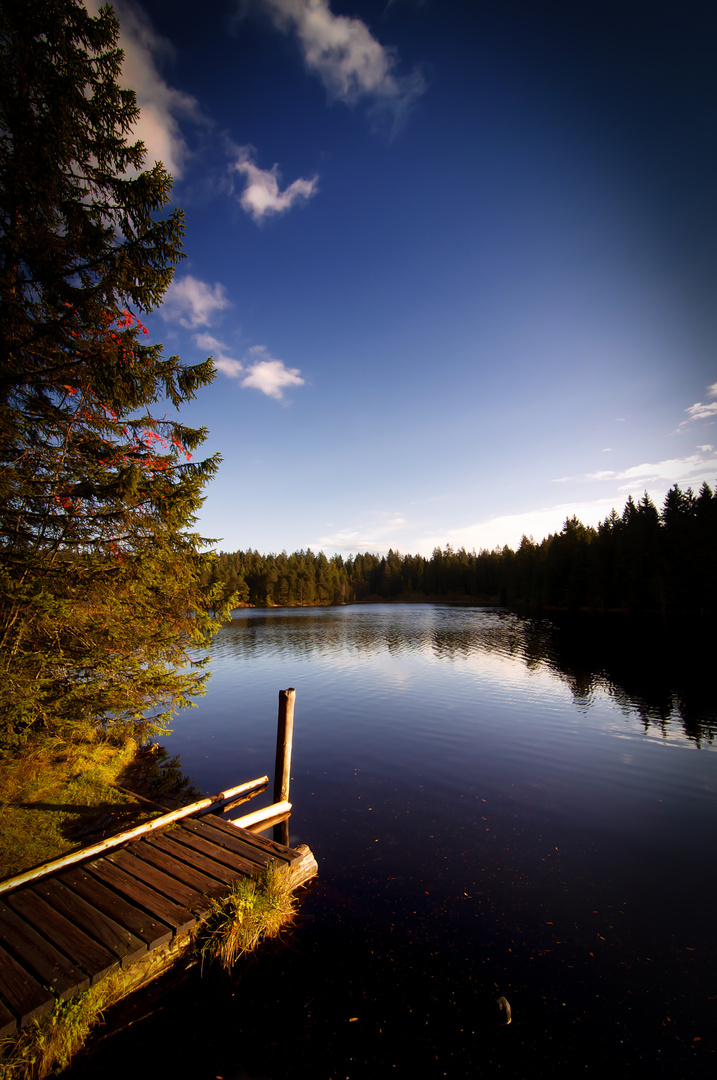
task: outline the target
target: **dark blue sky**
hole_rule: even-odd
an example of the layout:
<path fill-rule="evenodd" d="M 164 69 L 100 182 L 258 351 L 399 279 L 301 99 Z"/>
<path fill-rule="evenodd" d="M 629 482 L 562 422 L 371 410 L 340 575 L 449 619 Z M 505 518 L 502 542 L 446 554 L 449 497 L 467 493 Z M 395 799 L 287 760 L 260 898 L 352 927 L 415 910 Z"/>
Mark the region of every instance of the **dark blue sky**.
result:
<path fill-rule="evenodd" d="M 143 105 L 142 138 L 176 172 L 175 196 L 187 215 L 186 253 L 165 306 L 149 323 L 158 340 L 190 362 L 213 353 L 221 372 L 186 417 L 206 424 L 226 461 L 208 496 L 200 527 L 227 548 L 430 551 L 434 545 L 492 546 L 557 529 L 569 512 L 593 524 L 647 488 L 658 503 L 675 480 L 686 486 L 717 480 L 717 361 L 716 66 L 717 15 L 712 4 L 514 2 L 278 0 L 197 4 L 151 0 L 140 5 L 118 4 L 127 55 L 125 74 Z"/>

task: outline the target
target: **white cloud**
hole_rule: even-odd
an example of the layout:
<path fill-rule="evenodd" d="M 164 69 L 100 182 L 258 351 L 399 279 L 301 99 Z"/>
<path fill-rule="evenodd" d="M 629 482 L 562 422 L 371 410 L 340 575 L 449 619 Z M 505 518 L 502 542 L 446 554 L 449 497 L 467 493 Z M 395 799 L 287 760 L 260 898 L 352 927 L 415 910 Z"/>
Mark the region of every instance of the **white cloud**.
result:
<path fill-rule="evenodd" d="M 608 515 L 615 503 L 610 497 L 594 501 L 562 503 L 517 514 L 497 516 L 471 525 L 422 538 L 419 542 L 419 550 L 428 556 L 435 547 L 444 548 L 447 542 L 455 549 L 464 547 L 468 550 L 492 549 L 508 545 L 516 550 L 523 535 L 531 536 L 538 542 L 551 533 L 560 532 L 566 519 L 575 515 L 585 524 L 596 525 Z"/>
<path fill-rule="evenodd" d="M 189 329 L 210 325 L 214 314 L 231 306 L 226 296 L 224 287 L 218 282 L 213 287 L 189 275 L 182 278 L 173 280 L 167 290 L 160 312 L 165 321 L 178 320 L 181 325 Z"/>
<path fill-rule="evenodd" d="M 425 82 L 419 70 L 408 76 L 395 75 L 396 52 L 381 45 L 373 36 L 364 22 L 357 18 L 335 15 L 330 9 L 328 0 L 263 0 L 276 26 L 284 33 L 294 32 L 299 41 L 307 68 L 319 76 L 331 98 L 352 104 L 362 99 L 368 100 L 373 106 L 387 109 L 397 121 L 403 117 L 412 104 L 425 91 Z"/>
<path fill-rule="evenodd" d="M 620 471 L 603 470 L 585 474 L 566 476 L 554 479 L 554 483 L 616 482 L 625 481 L 616 488 L 616 492 L 627 492 L 656 483 L 663 483 L 671 486 L 676 483 L 681 484 L 689 484 L 702 479 L 709 474 L 717 473 L 717 457 L 711 458 L 703 456 L 713 452 L 714 448 L 709 443 L 695 448 L 700 452 L 680 458 L 667 459 L 653 463 L 641 463 Z"/>
<path fill-rule="evenodd" d="M 229 356 L 226 345 L 209 334 L 202 333 L 194 335 L 194 340 L 198 348 L 211 354 L 218 370 L 231 377 L 238 377 L 244 369 L 242 363 Z"/>
<path fill-rule="evenodd" d="M 121 25 L 120 45 L 124 52 L 122 72 L 119 81 L 121 87 L 135 90 L 141 115 L 132 132 L 133 137 L 143 141 L 147 149 L 147 165 L 160 160 L 174 177 L 181 177 L 187 149 L 177 117 L 182 116 L 200 119 L 200 111 L 195 98 L 170 86 L 160 74 L 157 65 L 157 60 L 172 55 L 173 49 L 169 42 L 157 34 L 145 12 L 129 0 L 113 0 L 113 6 Z M 101 5 L 100 0 L 83 0 L 90 15 L 96 16 Z"/>
<path fill-rule="evenodd" d="M 236 160 L 229 168 L 245 178 L 245 187 L 240 199 L 241 206 L 258 224 L 265 216 L 284 213 L 298 202 L 311 198 L 317 191 L 318 175 L 309 180 L 298 178 L 282 192 L 279 188 L 279 173 L 277 163 L 269 170 L 262 170 L 252 160 L 255 148 L 248 146 L 238 148 Z"/>
<path fill-rule="evenodd" d="M 713 417 L 717 416 L 717 402 L 705 404 L 698 402 L 684 410 L 691 420 L 709 419 Z M 684 421 L 683 424 L 690 422 Z"/>
<path fill-rule="evenodd" d="M 282 360 L 271 357 L 265 346 L 255 346 L 249 349 L 241 362 L 230 356 L 228 348 L 225 344 L 210 334 L 200 333 L 193 336 L 197 347 L 210 353 L 219 371 L 231 378 L 241 378 L 240 385 L 244 388 L 253 388 L 276 400 L 282 400 L 284 388 L 304 385 L 305 380 L 301 377 L 299 369 L 286 367 Z"/>
<path fill-rule="evenodd" d="M 309 546 L 320 550 L 353 553 L 370 551 L 379 552 L 387 552 L 391 547 L 396 551 L 399 547 L 396 531 L 408 523 L 400 512 L 367 512 L 368 520 L 352 527 L 343 527 L 330 534 L 325 534 L 311 542 Z"/>
<path fill-rule="evenodd" d="M 685 409 L 685 411 L 688 415 L 688 420 L 682 421 L 679 426 L 678 430 L 695 420 L 711 419 L 717 417 L 717 401 L 705 404 L 698 402 Z M 706 388 L 708 397 L 717 398 L 717 381 Z"/>
<path fill-rule="evenodd" d="M 659 482 L 671 486 L 676 483 L 688 484 L 705 479 L 708 474 L 713 476 L 717 469 L 717 458 L 707 459 L 700 455 L 696 454 L 682 458 L 665 460 L 655 463 L 645 463 L 631 467 L 617 474 L 615 479 L 629 481 L 629 483 L 620 485 L 619 490 L 624 492 L 633 491 L 637 482 L 645 486 Z"/>
<path fill-rule="evenodd" d="M 287 387 L 304 385 L 305 380 L 301 378 L 299 369 L 286 367 L 282 361 L 271 357 L 264 346 L 254 346 L 248 351 L 250 361 L 246 368 L 246 374 L 241 382 L 241 386 L 257 389 L 268 396 L 280 401 L 283 397 L 283 390 Z"/>

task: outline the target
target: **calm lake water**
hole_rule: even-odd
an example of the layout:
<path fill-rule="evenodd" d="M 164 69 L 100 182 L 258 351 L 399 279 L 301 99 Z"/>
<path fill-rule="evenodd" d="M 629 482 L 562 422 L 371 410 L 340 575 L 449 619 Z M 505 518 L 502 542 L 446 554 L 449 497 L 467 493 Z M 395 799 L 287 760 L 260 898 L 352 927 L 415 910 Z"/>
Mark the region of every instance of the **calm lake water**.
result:
<path fill-rule="evenodd" d="M 181 715 L 165 745 L 207 793 L 273 770 L 278 690 L 291 686 L 297 690 L 292 787 L 291 843 L 308 843 L 319 861 L 320 881 L 304 901 L 300 920 L 288 943 L 244 967 L 236 980 L 195 974 L 181 986 L 147 994 L 146 1018 L 77 1061 L 72 1076 L 339 1078 L 589 1075 L 713 1076 L 717 1009 L 715 901 L 717 814 L 717 710 L 714 689 L 714 634 L 706 626 L 682 626 L 675 632 L 619 619 L 563 621 L 480 607 L 364 605 L 355 607 L 240 611 L 215 641 L 210 691 L 197 708 Z M 499 1027 L 498 995 L 509 1000 L 514 1022 Z"/>

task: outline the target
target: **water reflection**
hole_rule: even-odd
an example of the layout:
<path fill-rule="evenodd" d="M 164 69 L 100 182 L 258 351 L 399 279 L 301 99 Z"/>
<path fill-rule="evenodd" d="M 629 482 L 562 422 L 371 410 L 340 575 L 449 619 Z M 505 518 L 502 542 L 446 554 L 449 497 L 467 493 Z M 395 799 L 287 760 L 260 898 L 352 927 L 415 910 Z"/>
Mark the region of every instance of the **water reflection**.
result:
<path fill-rule="evenodd" d="M 609 695 L 627 714 L 638 717 L 646 730 L 653 728 L 665 734 L 679 726 L 686 737 L 699 746 L 713 742 L 717 731 L 717 716 L 711 682 L 710 638 L 701 624 L 683 624 L 666 628 L 656 621 L 638 621 L 617 616 L 602 617 L 538 618 L 493 608 L 468 608 L 433 605 L 369 605 L 346 608 L 254 610 L 237 613 L 212 650 L 215 658 L 245 661 L 264 653 L 293 660 L 332 656 L 336 662 L 360 655 L 363 660 L 397 653 L 420 654 L 430 661 L 457 663 L 488 656 L 521 662 L 529 672 L 548 673 L 568 687 L 577 706 L 588 711 L 603 694 Z"/>
<path fill-rule="evenodd" d="M 207 792 L 272 769 L 277 689 L 296 685 L 298 700 L 292 779 L 292 843 L 308 842 L 320 862 L 319 884 L 304 902 L 292 949 L 242 969 L 238 986 L 211 994 L 199 977 L 146 1022 L 131 1025 L 118 1048 L 72 1069 L 77 1077 L 123 1078 L 141 1060 L 153 1076 L 264 1076 L 282 1080 L 311 1076 L 363 1078 L 416 1075 L 418 1059 L 421 1078 L 572 1076 L 696 1076 L 701 1059 L 714 1052 L 714 921 L 700 916 L 717 884 L 705 840 L 717 831 L 717 756 L 693 748 L 713 738 L 716 714 L 710 700 L 708 644 L 687 627 L 667 637 L 659 627 L 615 620 L 536 619 L 505 610 L 435 606 L 363 605 L 350 608 L 242 612 L 216 639 L 209 692 L 197 709 L 179 717 L 168 745 Z M 478 1014 L 481 995 L 508 997 L 514 1024 L 491 1033 Z"/>

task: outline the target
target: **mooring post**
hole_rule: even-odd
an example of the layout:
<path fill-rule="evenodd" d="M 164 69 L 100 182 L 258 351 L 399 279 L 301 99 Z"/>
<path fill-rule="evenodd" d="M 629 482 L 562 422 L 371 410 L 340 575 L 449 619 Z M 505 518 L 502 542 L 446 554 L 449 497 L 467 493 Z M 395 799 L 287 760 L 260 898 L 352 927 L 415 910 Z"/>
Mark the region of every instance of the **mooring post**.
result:
<path fill-rule="evenodd" d="M 293 687 L 279 692 L 276 757 L 275 764 L 273 802 L 277 803 L 289 800 L 291 762 L 293 738 L 294 709 L 296 692 Z M 288 820 L 274 826 L 274 840 L 288 846 L 289 832 Z"/>

